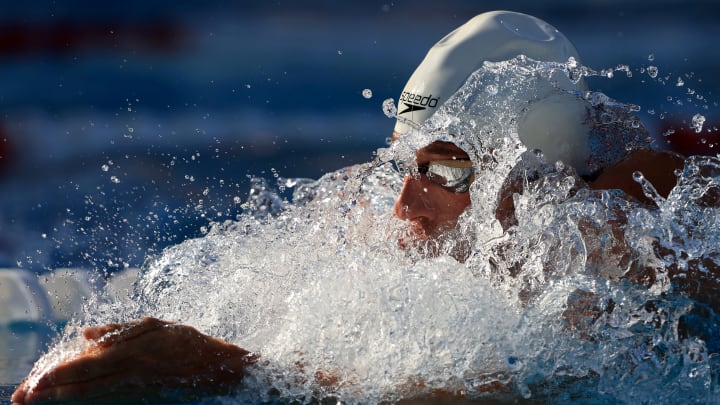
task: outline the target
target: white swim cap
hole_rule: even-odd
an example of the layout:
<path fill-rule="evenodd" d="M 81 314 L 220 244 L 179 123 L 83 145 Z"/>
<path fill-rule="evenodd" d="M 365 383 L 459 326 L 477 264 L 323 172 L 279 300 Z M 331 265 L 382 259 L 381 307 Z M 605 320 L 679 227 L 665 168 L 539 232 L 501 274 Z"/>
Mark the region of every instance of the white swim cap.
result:
<path fill-rule="evenodd" d="M 478 15 L 446 36 L 433 46 L 407 82 L 398 100 L 398 119 L 394 131 L 401 135 L 407 133 L 414 125 L 419 127 L 446 101 L 462 86 L 471 74 L 483 66 L 484 62 L 501 62 L 522 55 L 538 61 L 566 63 L 571 56 L 580 64 L 579 54 L 569 40 L 555 28 L 538 18 L 521 13 L 506 11 L 494 11 Z M 560 160 L 575 167 L 582 175 L 588 155 L 587 128 L 582 127 L 584 108 L 574 97 L 554 94 L 551 100 L 535 102 L 530 105 L 526 114 L 520 118 L 518 132 L 520 139 L 527 148 L 542 150 L 548 162 Z M 574 82 L 563 75 L 556 82 L 557 87 L 567 90 L 587 90 L 584 80 Z"/>

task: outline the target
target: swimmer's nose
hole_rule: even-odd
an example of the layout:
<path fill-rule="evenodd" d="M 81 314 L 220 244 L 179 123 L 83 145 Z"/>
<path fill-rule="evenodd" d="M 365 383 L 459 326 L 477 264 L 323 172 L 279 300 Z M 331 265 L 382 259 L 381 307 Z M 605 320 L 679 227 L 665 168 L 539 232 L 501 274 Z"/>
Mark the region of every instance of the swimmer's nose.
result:
<path fill-rule="evenodd" d="M 398 218 L 404 220 L 412 220 L 424 217 L 428 218 L 432 216 L 434 211 L 427 196 L 427 188 L 423 186 L 423 182 L 421 178 L 415 177 L 409 174 L 405 179 L 403 187 L 394 204 L 394 215 Z"/>

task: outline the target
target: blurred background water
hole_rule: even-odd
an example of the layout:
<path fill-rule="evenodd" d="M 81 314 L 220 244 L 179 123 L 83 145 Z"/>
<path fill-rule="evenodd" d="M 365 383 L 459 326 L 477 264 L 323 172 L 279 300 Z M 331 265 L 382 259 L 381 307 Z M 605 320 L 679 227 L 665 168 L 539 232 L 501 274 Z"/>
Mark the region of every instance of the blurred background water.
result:
<path fill-rule="evenodd" d="M 591 78 L 591 87 L 621 101 L 640 105 L 640 116 L 661 146 L 687 153 L 716 153 L 720 56 L 715 44 L 720 37 L 720 4 L 715 0 L 642 0 L 540 1 L 414 0 L 345 2 L 327 1 L 220 1 L 188 2 L 127 0 L 122 2 L 4 1 L 0 1 L 0 267 L 20 267 L 41 275 L 58 268 L 84 268 L 109 273 L 136 266 L 165 247 L 202 234 L 210 221 L 234 219 L 247 200 L 251 176 L 265 177 L 271 186 L 279 178 L 314 177 L 341 167 L 370 160 L 375 149 L 384 146 L 394 124 L 381 111 L 382 100 L 396 96 L 429 47 L 448 32 L 478 13 L 495 9 L 509 9 L 533 14 L 551 23 L 573 40 L 588 67 L 599 70 L 627 65 L 633 77 L 616 72 L 615 79 Z M 0 330 L 6 348 L 0 357 L 0 400 L 23 377 L 57 325 L 15 325 Z M 691 130 L 693 115 L 700 114 L 707 119 L 700 134 Z M 659 68 L 656 78 L 647 73 L 650 66 Z"/>

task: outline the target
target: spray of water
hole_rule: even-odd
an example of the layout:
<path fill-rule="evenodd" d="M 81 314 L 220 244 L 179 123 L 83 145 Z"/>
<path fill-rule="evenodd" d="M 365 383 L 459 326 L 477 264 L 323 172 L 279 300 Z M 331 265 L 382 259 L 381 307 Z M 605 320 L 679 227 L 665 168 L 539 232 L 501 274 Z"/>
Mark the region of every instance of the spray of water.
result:
<path fill-rule="evenodd" d="M 191 324 L 206 333 L 231 341 L 260 355 L 261 361 L 251 370 L 245 386 L 232 401 L 336 399 L 348 403 L 376 403 L 426 395 L 439 388 L 477 399 L 502 397 L 548 399 L 558 402 L 714 402 L 718 396 L 718 337 L 715 292 L 718 257 L 720 158 L 689 158 L 676 188 L 664 199 L 639 172 L 635 178 L 658 207 L 651 208 L 628 200 L 620 191 L 588 191 L 570 164 L 545 161 L 542 152 L 526 150 L 518 135 L 519 116 L 540 96 L 574 97 L 586 111 L 584 124 L 590 129 L 587 163 L 593 169 L 617 162 L 630 149 L 646 147 L 651 140 L 632 114 L 638 109 L 615 101 L 600 93 L 570 94 L 552 87 L 552 78 L 559 73 L 575 78 L 614 72 L 596 73 L 573 62 L 548 64 L 521 58 L 506 62 L 487 64 L 422 127 L 378 152 L 372 162 L 330 173 L 316 181 L 300 179 L 284 180 L 281 186 L 294 189 L 292 200 L 282 200 L 265 181 L 255 181 L 243 215 L 235 221 L 214 224 L 205 236 L 178 244 L 146 262 L 131 297 L 120 303 L 99 295 L 67 330 L 60 341 L 35 367 L 33 376 L 82 349 L 76 329 L 83 324 L 126 321 L 147 315 Z M 397 246 L 408 226 L 392 216 L 392 205 L 404 178 L 390 162 L 414 162 L 414 151 L 436 140 L 452 141 L 467 151 L 480 170 L 470 190 L 472 203 L 448 238 L 409 250 Z M 502 226 L 495 216 L 499 193 L 514 181 L 522 186 L 513 195 L 514 217 Z M 459 245 L 468 252 L 460 262 L 454 258 Z M 384 109 L 392 116 L 392 102 L 385 102 Z"/>

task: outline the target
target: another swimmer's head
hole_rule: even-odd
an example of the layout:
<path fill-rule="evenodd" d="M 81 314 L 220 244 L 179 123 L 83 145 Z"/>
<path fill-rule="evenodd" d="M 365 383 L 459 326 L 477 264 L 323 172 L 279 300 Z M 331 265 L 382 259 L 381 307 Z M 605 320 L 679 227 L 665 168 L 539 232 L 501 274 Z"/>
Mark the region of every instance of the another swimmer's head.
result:
<path fill-rule="evenodd" d="M 406 134 L 414 127 L 419 127 L 439 109 L 466 81 L 471 74 L 482 67 L 484 62 L 501 62 L 522 55 L 538 61 L 566 63 L 572 57 L 580 64 L 579 54 L 569 40 L 553 26 L 533 16 L 509 11 L 494 11 L 478 15 L 448 34 L 432 47 L 411 76 L 398 99 L 398 120 L 394 129 L 394 138 Z M 581 174 L 587 174 L 586 163 L 589 154 L 587 129 L 582 127 L 586 113 L 584 105 L 571 95 L 555 93 L 549 97 L 531 102 L 518 123 L 518 136 L 528 150 L 538 149 L 543 151 L 546 161 L 551 162 L 560 160 L 574 167 Z M 559 89 L 584 91 L 587 87 L 583 79 L 575 83 L 562 74 L 552 78 Z"/>

